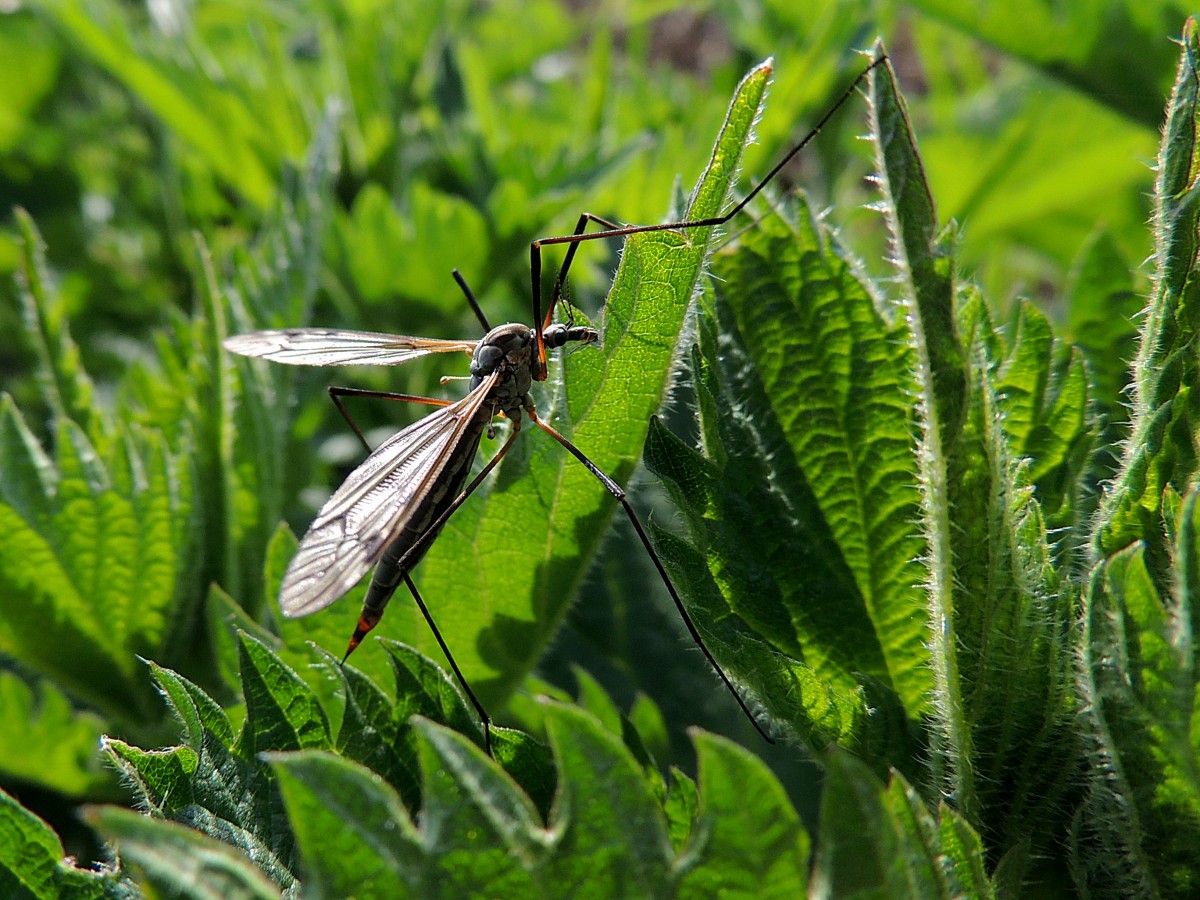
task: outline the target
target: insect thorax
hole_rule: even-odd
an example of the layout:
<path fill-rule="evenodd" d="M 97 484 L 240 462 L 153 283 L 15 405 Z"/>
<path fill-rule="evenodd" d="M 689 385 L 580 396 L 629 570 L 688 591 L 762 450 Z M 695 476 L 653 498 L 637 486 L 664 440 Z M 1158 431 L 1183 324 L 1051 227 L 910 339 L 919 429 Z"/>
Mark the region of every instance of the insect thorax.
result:
<path fill-rule="evenodd" d="M 521 411 L 533 380 L 532 364 L 533 352 L 536 346 L 536 335 L 533 329 L 524 325 L 511 323 L 494 328 L 484 337 L 475 350 L 470 367 L 472 390 L 493 373 L 499 372 L 501 377 L 493 389 L 489 398 L 493 408 L 519 420 Z"/>
<path fill-rule="evenodd" d="M 494 373 L 500 372 L 500 377 L 489 397 L 493 410 L 500 410 L 519 421 L 521 408 L 528 408 L 528 392 L 534 380 L 544 380 L 545 376 L 537 351 L 537 336 L 535 330 L 525 325 L 510 323 L 493 329 L 481 340 L 474 353 L 470 368 L 472 390 Z M 555 349 L 571 341 L 590 343 L 598 340 L 598 333 L 591 327 L 554 324 L 543 332 L 543 342 L 548 349 Z"/>

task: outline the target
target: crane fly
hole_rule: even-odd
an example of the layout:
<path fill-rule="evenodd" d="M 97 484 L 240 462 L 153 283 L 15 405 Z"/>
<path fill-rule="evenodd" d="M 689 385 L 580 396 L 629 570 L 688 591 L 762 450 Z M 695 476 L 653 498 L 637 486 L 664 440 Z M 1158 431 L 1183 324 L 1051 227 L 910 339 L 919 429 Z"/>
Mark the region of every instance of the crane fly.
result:
<path fill-rule="evenodd" d="M 589 213 L 582 213 L 572 234 L 535 240 L 530 247 L 533 325 L 507 324 L 492 328 L 460 273 L 452 273 L 486 332 L 481 340 L 444 340 L 370 332 L 309 328 L 260 331 L 226 339 L 225 349 L 245 356 L 303 366 L 398 365 L 432 354 L 471 353 L 469 392 L 456 401 L 385 392 L 330 387 L 330 395 L 359 438 L 367 442 L 342 403 L 342 396 L 371 396 L 440 407 L 379 445 L 325 503 L 300 543 L 282 582 L 279 601 L 284 616 L 299 617 L 321 610 L 350 591 L 371 568 L 375 570 L 343 662 L 380 620 L 390 599 L 402 581 L 414 599 L 482 723 L 487 751 L 491 752 L 490 719 L 461 672 L 410 575 L 450 517 L 509 452 L 526 416 L 582 463 L 620 505 L 650 557 L 692 639 L 763 739 L 773 742 L 707 648 L 623 489 L 569 440 L 539 416 L 529 392 L 534 382 L 548 379 L 548 352 L 573 343 L 589 345 L 601 337 L 596 328 L 552 321 L 563 296 L 568 272 L 581 243 L 646 233 L 720 226 L 735 217 L 822 129 L 872 70 L 888 59 L 881 51 L 814 127 L 743 199 L 721 216 L 654 225 L 622 226 Z M 494 437 L 493 419 L 505 416 L 512 425 L 503 445 L 468 484 L 467 479 L 484 433 Z M 541 293 L 542 247 L 567 245 L 544 316 Z M 592 223 L 602 230 L 586 232 Z"/>

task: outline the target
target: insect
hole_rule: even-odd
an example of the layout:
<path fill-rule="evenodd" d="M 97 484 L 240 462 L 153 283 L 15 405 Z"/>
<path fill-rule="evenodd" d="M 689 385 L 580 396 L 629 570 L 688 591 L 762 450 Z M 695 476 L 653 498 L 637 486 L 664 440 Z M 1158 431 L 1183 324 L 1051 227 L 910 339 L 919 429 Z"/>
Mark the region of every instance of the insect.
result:
<path fill-rule="evenodd" d="M 363 436 L 341 402 L 340 396 L 372 396 L 428 404 L 439 408 L 382 443 L 346 479 L 319 512 L 299 545 L 281 585 L 280 606 L 285 616 L 298 617 L 321 610 L 348 592 L 373 567 L 374 573 L 346 657 L 378 623 L 401 581 L 408 588 L 483 724 L 486 750 L 491 753 L 490 719 L 461 672 L 410 575 L 455 510 L 476 490 L 509 451 L 526 418 L 551 436 L 591 472 L 623 510 L 655 566 L 693 640 L 763 739 L 773 742 L 705 645 L 623 489 L 569 440 L 538 416 L 530 391 L 534 382 L 548 379 L 548 352 L 573 343 L 592 344 L 601 336 L 593 327 L 553 322 L 576 251 L 583 242 L 668 230 L 675 231 L 723 225 L 740 212 L 820 132 L 868 74 L 888 58 L 881 53 L 865 68 L 818 123 L 743 199 L 721 216 L 655 225 L 622 226 L 585 212 L 571 234 L 535 240 L 530 246 L 533 325 L 507 324 L 492 329 L 464 279 L 455 271 L 455 278 L 485 331 L 481 340 L 442 340 L 368 332 L 307 328 L 261 331 L 229 338 L 224 347 L 237 354 L 295 365 L 336 366 L 356 364 L 399 365 L 429 354 L 470 352 L 470 392 L 458 401 L 331 387 L 331 398 L 358 435 Z M 493 419 L 500 414 L 512 423 L 502 446 L 473 479 L 467 480 L 484 432 L 494 437 Z M 561 244 L 567 247 L 543 316 L 541 282 L 542 248 Z"/>

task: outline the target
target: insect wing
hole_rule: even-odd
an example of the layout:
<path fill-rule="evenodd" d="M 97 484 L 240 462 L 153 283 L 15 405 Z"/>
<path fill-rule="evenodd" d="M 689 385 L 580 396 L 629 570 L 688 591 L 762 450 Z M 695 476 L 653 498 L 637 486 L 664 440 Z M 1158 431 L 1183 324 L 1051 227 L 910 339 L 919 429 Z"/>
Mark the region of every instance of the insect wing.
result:
<path fill-rule="evenodd" d="M 299 617 L 322 609 L 348 592 L 377 561 L 418 507 L 420 498 L 431 490 L 500 376 L 495 372 L 466 397 L 423 418 L 384 442 L 352 473 L 325 504 L 300 543 L 284 577 L 280 593 L 280 605 L 285 617 Z"/>
<path fill-rule="evenodd" d="M 224 341 L 224 348 L 241 355 L 294 365 L 321 366 L 368 365 L 398 365 L 432 353 L 459 352 L 473 353 L 479 341 L 451 341 L 371 332 L 331 329 L 302 328 L 260 331 L 231 337 Z"/>

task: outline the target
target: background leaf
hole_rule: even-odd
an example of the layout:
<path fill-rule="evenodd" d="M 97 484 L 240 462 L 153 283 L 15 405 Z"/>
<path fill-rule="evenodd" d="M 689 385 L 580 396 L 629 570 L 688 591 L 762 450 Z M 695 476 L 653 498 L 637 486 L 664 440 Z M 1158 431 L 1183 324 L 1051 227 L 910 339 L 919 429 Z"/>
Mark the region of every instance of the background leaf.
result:
<path fill-rule="evenodd" d="M 363 693 L 370 684 L 347 669 L 347 684 L 360 696 L 348 704 L 340 748 L 298 748 L 295 736 L 282 727 L 264 728 L 266 718 L 325 722 L 297 697 L 297 682 L 272 650 L 243 636 L 242 675 L 250 713 L 236 734 L 210 696 L 176 673 L 155 666 L 152 673 L 180 723 L 184 744 L 153 752 L 110 739 L 105 748 L 137 792 L 148 815 L 113 807 L 90 807 L 88 822 L 118 844 L 134 881 L 144 889 L 190 893 L 220 890 L 244 897 L 295 893 L 303 874 L 306 889 L 378 895 L 446 889 L 465 896 L 519 889 L 565 897 L 581 885 L 607 892 L 597 873 L 608 873 L 609 884 L 658 885 L 690 895 L 706 895 L 717 886 L 749 893 L 759 886 L 781 895 L 803 885 L 808 837 L 779 782 L 760 761 L 726 741 L 695 733 L 703 769 L 699 787 L 677 772 L 669 792 L 654 767 L 647 768 L 626 745 L 637 736 L 625 730 L 625 740 L 582 709 L 551 703 L 544 708 L 554 764 L 548 778 L 557 785 L 553 802 L 535 801 L 540 785 L 532 776 L 545 749 L 516 732 L 498 732 L 498 760 L 487 757 L 473 741 L 438 723 L 411 714 L 413 698 Z M 367 736 L 412 747 L 420 771 L 380 769 L 388 780 L 354 762 Z M 672 843 L 667 830 L 666 806 L 674 808 L 679 840 Z M 365 697 L 375 706 L 370 720 L 356 711 Z M 371 728 L 385 720 L 396 724 L 389 734 Z M 395 648 L 396 659 L 417 658 L 408 648 Z M 747 809 L 747 791 L 762 800 Z M 743 826 L 761 824 L 761 834 Z"/>
<path fill-rule="evenodd" d="M 630 379 L 605 384 L 619 398 L 642 402 L 626 434 L 590 432 L 599 416 L 582 416 L 608 364 L 593 348 L 570 355 L 542 410 L 579 425 L 581 447 L 609 452 L 708 637 L 781 732 L 853 748 L 875 777 L 871 791 L 903 771 L 908 787 L 865 806 L 940 850 L 944 890 L 1062 890 L 1069 870 L 1079 894 L 1149 885 L 1187 895 L 1190 866 L 1160 822 L 1190 819 L 1183 535 L 1195 450 L 1189 409 L 1195 26 L 1187 25 L 1163 156 L 1156 234 L 1144 228 L 1162 98 L 1184 12 L 1174 0 L 1062 5 L 1031 0 L 1007 8 L 839 0 L 484 6 L 457 0 L 404 8 L 379 4 L 139 8 L 111 0 L 46 0 L 6 13 L 0 52 L 12 89 L 0 114 L 0 193 L 27 210 L 0 227 L 0 369 L 11 398 L 0 412 L 0 782 L 63 837 L 43 858 L 105 859 L 71 807 L 86 795 L 111 800 L 112 778 L 97 776 L 85 749 L 98 733 L 144 808 L 222 833 L 260 859 L 276 885 L 288 883 L 298 854 L 272 773 L 234 747 L 247 717 L 232 621 L 266 647 L 283 637 L 278 664 L 254 650 L 261 676 L 246 740 L 322 745 L 368 758 L 374 733 L 396 739 L 396 753 L 370 757 L 412 806 L 421 808 L 421 753 L 477 775 L 488 766 L 469 746 L 479 735 L 455 692 L 428 664 L 405 655 L 413 694 L 392 700 L 393 654 L 373 648 L 354 659 L 383 689 L 367 690 L 304 640 L 339 650 L 346 636 L 337 614 L 280 624 L 274 596 L 295 533 L 362 454 L 323 396 L 327 374 L 233 363 L 219 350 L 224 335 L 259 325 L 311 323 L 452 337 L 478 334 L 445 270 L 459 265 L 495 322 L 529 318 L 527 248 L 531 239 L 568 232 L 582 209 L 616 221 L 658 222 L 686 205 L 671 183 L 692 179 L 724 119 L 727 98 L 745 70 L 772 54 L 777 59 L 771 109 L 745 152 L 743 185 L 767 170 L 829 105 L 865 62 L 853 52 L 888 36 L 908 113 L 877 84 L 891 233 L 881 225 L 856 97 L 779 177 L 777 189 L 803 184 L 836 238 L 814 229 L 864 288 L 883 325 L 904 328 L 890 304 L 944 280 L 921 341 L 899 339 L 863 355 L 873 374 L 918 348 L 943 362 L 928 368 L 936 392 L 887 394 L 904 380 L 830 376 L 794 391 L 787 362 L 762 366 L 782 407 L 702 381 L 697 401 L 730 430 L 744 403 L 762 421 L 821 420 L 820 439 L 710 463 L 689 450 L 719 448 L 720 429 L 691 424 L 691 387 L 669 378 L 670 392 L 620 398 Z M 610 500 L 579 471 L 584 505 L 532 516 L 522 532 L 502 520 L 468 551 L 487 572 L 485 592 L 450 582 L 426 591 L 453 618 L 486 683 L 498 660 L 511 675 L 490 683 L 511 702 L 488 709 L 541 734 L 547 715 L 531 695 L 575 683 L 602 725 L 641 770 L 680 872 L 702 802 L 685 733 L 695 723 L 750 737 L 726 692 L 716 690 L 626 526 L 607 527 Z M 842 485 L 874 476 L 864 445 L 899 451 L 899 430 L 880 426 L 882 406 L 905 407 L 912 449 L 938 402 L 939 468 L 918 454 L 916 482 L 901 479 L 895 458 L 878 469 L 896 495 L 948 513 L 937 578 L 929 577 L 929 517 L 908 523 L 863 491 L 857 512 Z M 805 510 L 811 555 L 846 608 L 805 584 L 799 571 L 764 565 L 751 550 L 789 545 L 780 533 L 738 548 L 737 506 L 720 467 L 748 468 L 756 499 Z M 577 486 L 544 436 L 528 435 L 488 513 L 542 509 Z M 691 512 L 676 521 L 635 462 L 649 414 L 669 400 L 650 448 L 694 500 L 722 497 L 724 539 L 693 547 Z M 719 328 L 697 325 L 704 379 L 753 358 L 728 337 L 792 339 L 772 316 L 755 317 L 754 297 L 715 297 Z M 497 729 L 496 754 L 545 824 L 561 784 L 548 748 L 525 731 Z M 818 767 L 788 745 L 747 744 L 777 773 L 814 830 Z M 614 265 L 613 249 L 594 242 L 572 268 L 571 297 L 594 319 Z M 353 371 L 355 386 L 433 393 L 444 370 Z M 421 412 L 365 403 L 353 410 L 375 443 Z M 432 751 L 410 736 L 409 705 L 464 730 Z M 692 357 L 690 338 L 641 357 L 627 341 L 612 363 L 654 366 Z M 1157 747 L 1156 782 L 1117 778 L 1118 763 Z M 933 588 L 951 633 L 943 646 L 919 639 Z M 531 534 L 543 558 L 506 578 L 506 554 Z M 824 455 L 837 390 L 855 414 Z M 695 862 L 728 885 L 743 883 L 738 861 Z M 518 603 L 516 624 L 475 637 L 503 603 Z M 814 473 L 802 504 L 788 460 L 805 454 Z M 188 736 L 161 753 L 166 708 Z M 851 858 L 869 853 L 867 826 L 841 848 Z M 135 654 L 170 665 L 147 681 Z M 1089 608 L 1090 641 L 1082 648 L 1076 611 Z M 522 680 L 537 652 L 551 650 L 535 676 Z M 774 596 L 804 598 L 795 617 Z M 127 878 L 105 874 L 115 891 L 134 890 Z M 444 784 L 445 796 L 491 800 Z M 357 736 L 342 724 L 353 700 Z"/>

